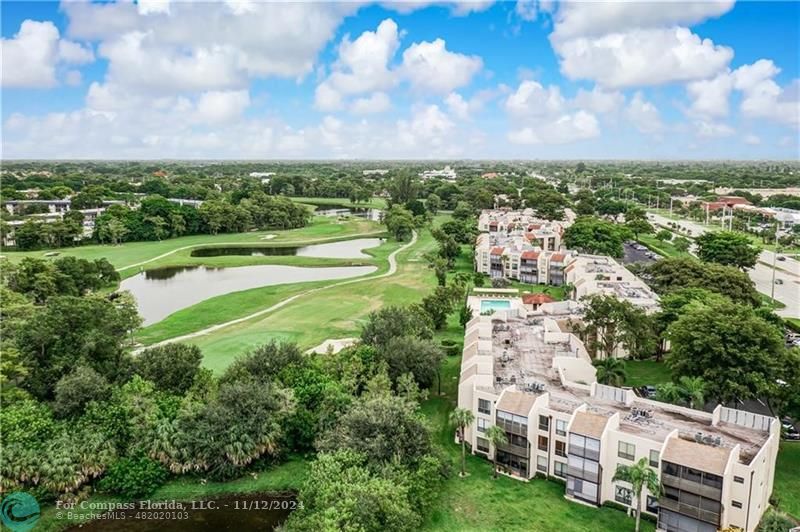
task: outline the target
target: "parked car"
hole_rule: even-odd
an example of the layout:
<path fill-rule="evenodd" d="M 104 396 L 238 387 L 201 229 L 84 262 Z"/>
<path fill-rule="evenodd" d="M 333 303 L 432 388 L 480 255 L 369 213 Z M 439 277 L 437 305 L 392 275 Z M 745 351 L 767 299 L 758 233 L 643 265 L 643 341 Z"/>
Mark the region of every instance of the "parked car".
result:
<path fill-rule="evenodd" d="M 651 398 L 655 397 L 656 393 L 656 389 L 655 386 L 647 385 L 649 386 L 643 386 L 642 389 L 642 394 L 644 397 Z"/>
<path fill-rule="evenodd" d="M 784 436 L 784 439 L 787 440 L 800 441 L 800 432 L 796 432 L 792 433 L 787 432 Z"/>
<path fill-rule="evenodd" d="M 783 285 L 784 283 L 785 282 L 781 279 L 776 279 L 775 282 L 775 284 L 779 285 Z"/>
<path fill-rule="evenodd" d="M 786 259 L 786 257 L 781 255 L 778 255 L 777 258 L 778 261 L 785 261 Z"/>

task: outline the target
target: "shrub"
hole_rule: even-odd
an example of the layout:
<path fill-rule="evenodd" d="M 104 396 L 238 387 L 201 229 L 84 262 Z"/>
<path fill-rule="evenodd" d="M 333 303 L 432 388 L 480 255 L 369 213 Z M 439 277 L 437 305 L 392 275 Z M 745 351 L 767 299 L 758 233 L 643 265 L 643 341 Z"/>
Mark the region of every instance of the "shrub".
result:
<path fill-rule="evenodd" d="M 115 462 L 110 466 L 106 475 L 99 483 L 99 488 L 103 491 L 108 491 L 129 498 L 136 498 L 148 496 L 164 483 L 167 473 L 162 465 L 146 457 L 139 457 L 135 458 L 123 458 Z"/>

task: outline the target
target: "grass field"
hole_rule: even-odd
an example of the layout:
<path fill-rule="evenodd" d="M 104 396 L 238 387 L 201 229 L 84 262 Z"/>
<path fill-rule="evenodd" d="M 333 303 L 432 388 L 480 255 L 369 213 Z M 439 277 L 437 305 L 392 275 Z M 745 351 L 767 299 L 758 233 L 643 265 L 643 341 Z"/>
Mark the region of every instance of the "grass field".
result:
<path fill-rule="evenodd" d="M 651 360 L 626 360 L 625 365 L 627 375 L 625 386 L 635 387 L 649 385 L 654 385 L 671 382 L 671 374 L 669 369 L 664 362 L 658 362 Z"/>
<path fill-rule="evenodd" d="M 372 197 L 368 202 L 353 203 L 347 198 L 328 198 L 306 197 L 290 197 L 289 199 L 298 203 L 301 203 L 313 205 L 341 205 L 351 207 L 357 207 L 383 209 L 387 208 L 387 203 L 385 199 L 376 197 Z"/>
<path fill-rule="evenodd" d="M 394 276 L 334 287 L 303 296 L 285 307 L 243 323 L 237 324 L 191 340 L 204 351 L 204 365 L 215 371 L 221 371 L 238 355 L 255 346 L 273 339 L 295 341 L 303 348 L 310 348 L 329 338 L 339 338 L 357 335 L 364 320 L 370 312 L 386 305 L 400 305 L 419 301 L 435 284 L 435 278 L 422 255 L 436 248 L 436 244 L 429 231 L 424 229 L 420 233 L 418 240 L 412 247 L 398 254 L 398 270 Z"/>
<path fill-rule="evenodd" d="M 779 505 L 780 509 L 790 514 L 796 519 L 800 520 L 800 442 L 783 441 L 781 445 L 778 457 L 776 468 L 774 488 L 774 494 L 779 500 Z"/>
<path fill-rule="evenodd" d="M 262 287 L 220 295 L 174 313 L 163 320 L 137 331 L 135 338 L 141 344 L 148 345 L 179 336 L 198 331 L 210 326 L 247 316 L 262 309 L 272 306 L 282 300 L 304 292 L 331 284 L 336 281 L 318 281 L 275 285 Z M 386 257 L 401 244 L 395 241 L 386 241 L 380 247 L 363 250 L 372 257 L 368 259 L 313 259 L 309 261 L 294 261 L 290 259 L 304 259 L 304 257 L 271 257 L 278 263 L 292 265 L 309 266 L 322 264 L 339 266 L 374 265 L 379 269 L 372 276 L 378 275 L 386 271 L 388 264 Z M 202 258 L 203 263 L 208 265 L 207 258 Z M 242 257 L 248 259 L 252 257 Z"/>
<path fill-rule="evenodd" d="M 688 252 L 682 252 L 677 250 L 674 245 L 670 242 L 660 240 L 651 235 L 640 235 L 637 240 L 652 251 L 666 257 L 692 257 Z"/>
<path fill-rule="evenodd" d="M 342 221 L 327 217 L 315 217 L 308 226 L 299 229 L 211 235 L 196 235 L 158 241 L 140 242 L 131 242 L 120 245 L 91 245 L 58 249 L 60 256 L 74 256 L 90 260 L 105 258 L 120 271 L 122 278 L 137 274 L 140 268 L 136 265 L 145 261 L 153 261 L 141 266 L 148 268 L 177 264 L 174 255 L 185 252 L 187 257 L 191 248 L 206 245 L 245 244 L 261 245 L 284 244 L 302 244 L 316 241 L 342 239 L 372 233 L 378 234 L 384 229 L 375 222 L 355 218 Z M 40 258 L 54 250 L 41 250 L 24 252 L 4 251 L 3 255 L 12 262 L 16 262 L 27 256 Z M 172 253 L 163 259 L 153 260 L 167 253 Z M 265 239 L 265 235 L 275 235 L 273 239 Z"/>

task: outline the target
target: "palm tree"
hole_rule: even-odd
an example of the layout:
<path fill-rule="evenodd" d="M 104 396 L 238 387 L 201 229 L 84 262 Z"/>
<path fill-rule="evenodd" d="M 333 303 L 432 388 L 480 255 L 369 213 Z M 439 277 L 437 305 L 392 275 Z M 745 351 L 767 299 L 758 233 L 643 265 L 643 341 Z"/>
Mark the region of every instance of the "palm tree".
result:
<path fill-rule="evenodd" d="M 670 403 L 676 403 L 681 400 L 682 394 L 681 389 L 675 383 L 670 382 L 662 384 L 656 386 L 656 393 L 655 397 L 658 401 Z"/>
<path fill-rule="evenodd" d="M 597 381 L 602 384 L 613 386 L 622 386 L 627 378 L 624 360 L 612 357 L 594 361 L 594 365 L 597 369 Z"/>
<path fill-rule="evenodd" d="M 494 425 L 486 429 L 485 435 L 486 437 L 494 447 L 494 452 L 492 460 L 493 468 L 493 478 L 497 478 L 498 474 L 496 457 L 497 455 L 497 446 L 507 444 L 508 442 L 505 431 L 496 425 Z"/>
<path fill-rule="evenodd" d="M 684 400 L 688 403 L 690 408 L 695 408 L 695 405 L 702 407 L 705 402 L 705 396 L 706 384 L 701 377 L 690 377 L 685 376 L 680 377 L 678 385 Z"/>
<path fill-rule="evenodd" d="M 460 476 L 462 477 L 466 476 L 465 463 L 466 445 L 465 430 L 473 423 L 475 418 L 473 413 L 469 410 L 461 408 L 457 408 L 451 412 L 449 417 L 450 423 L 458 429 L 462 449 L 461 470 Z"/>
<path fill-rule="evenodd" d="M 661 493 L 661 486 L 658 475 L 655 470 L 651 469 L 648 464 L 648 458 L 644 457 L 631 466 L 618 465 L 612 481 L 622 481 L 630 483 L 632 487 L 635 500 L 636 515 L 635 532 L 639 532 L 640 526 L 641 503 L 644 487 L 655 497 L 659 497 Z"/>

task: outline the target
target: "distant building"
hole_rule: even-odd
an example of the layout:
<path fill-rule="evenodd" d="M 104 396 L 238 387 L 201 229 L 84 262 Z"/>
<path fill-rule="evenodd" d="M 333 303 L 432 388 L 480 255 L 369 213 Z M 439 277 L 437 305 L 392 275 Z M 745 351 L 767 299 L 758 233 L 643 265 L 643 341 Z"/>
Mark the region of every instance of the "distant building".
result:
<path fill-rule="evenodd" d="M 745 198 L 736 196 L 720 196 L 714 201 L 705 201 L 701 203 L 702 209 L 711 212 L 726 208 L 731 209 L 738 205 L 751 205 L 751 202 Z"/>
<path fill-rule="evenodd" d="M 455 171 L 448 165 L 441 170 L 428 170 L 423 172 L 418 175 L 424 180 L 435 178 L 439 178 L 444 179 L 450 181 L 454 181 L 457 179 L 457 175 Z"/>
<path fill-rule="evenodd" d="M 386 169 L 372 169 L 368 170 L 363 170 L 362 175 L 366 177 L 369 176 L 378 175 L 382 176 L 388 174 L 390 170 Z"/>

